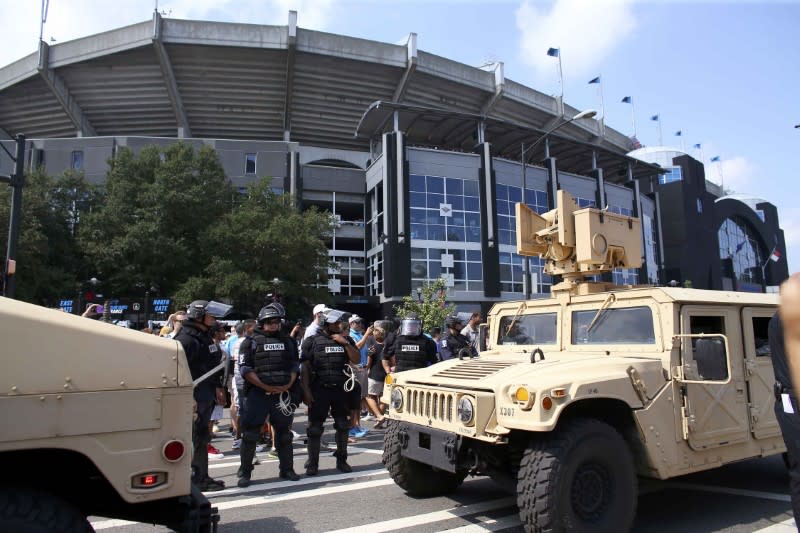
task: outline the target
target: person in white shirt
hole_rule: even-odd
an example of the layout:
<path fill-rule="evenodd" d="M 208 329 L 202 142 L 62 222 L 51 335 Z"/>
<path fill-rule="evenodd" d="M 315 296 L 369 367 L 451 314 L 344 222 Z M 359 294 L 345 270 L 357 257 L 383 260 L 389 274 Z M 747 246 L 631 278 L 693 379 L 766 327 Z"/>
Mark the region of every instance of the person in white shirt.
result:
<path fill-rule="evenodd" d="M 481 323 L 482 317 L 480 312 L 473 312 L 471 316 L 467 325 L 462 329 L 460 333 L 469 339 L 471 345 L 475 346 L 477 342 L 478 325 Z"/>

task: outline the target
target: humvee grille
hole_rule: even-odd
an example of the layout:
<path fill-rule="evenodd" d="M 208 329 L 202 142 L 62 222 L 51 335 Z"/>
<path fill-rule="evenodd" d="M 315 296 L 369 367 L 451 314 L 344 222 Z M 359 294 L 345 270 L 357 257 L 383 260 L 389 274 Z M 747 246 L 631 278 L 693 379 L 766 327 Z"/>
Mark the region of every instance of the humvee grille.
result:
<path fill-rule="evenodd" d="M 406 391 L 406 403 L 408 406 L 408 412 L 414 416 L 424 417 L 433 421 L 452 422 L 455 405 L 455 393 L 423 390 L 415 390 L 411 389 Z"/>
<path fill-rule="evenodd" d="M 470 360 L 454 366 L 433 375 L 436 377 L 440 377 L 467 380 L 478 380 L 496 373 L 510 366 L 517 364 L 516 362 L 506 362 L 479 360 Z"/>

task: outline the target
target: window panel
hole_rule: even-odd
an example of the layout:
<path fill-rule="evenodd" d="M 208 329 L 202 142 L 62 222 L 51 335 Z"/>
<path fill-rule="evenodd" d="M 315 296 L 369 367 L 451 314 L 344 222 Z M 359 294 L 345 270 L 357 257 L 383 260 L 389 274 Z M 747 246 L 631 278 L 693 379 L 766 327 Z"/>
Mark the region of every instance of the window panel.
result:
<path fill-rule="evenodd" d="M 416 192 L 410 192 L 410 207 L 419 207 L 423 208 L 426 207 L 426 197 L 424 193 Z"/>
<path fill-rule="evenodd" d="M 467 250 L 466 253 L 467 260 L 470 261 L 480 262 L 481 260 L 481 251 L 477 250 Z"/>
<path fill-rule="evenodd" d="M 427 199 L 427 207 L 433 209 L 439 210 L 440 204 L 445 203 L 445 199 L 443 194 L 428 194 Z"/>
<path fill-rule="evenodd" d="M 474 211 L 479 212 L 480 208 L 480 203 L 478 198 L 468 197 L 464 197 L 464 211 Z"/>
<path fill-rule="evenodd" d="M 477 281 L 482 279 L 482 263 L 467 263 L 467 279 Z"/>
<path fill-rule="evenodd" d="M 444 179 L 440 177 L 427 176 L 426 182 L 427 184 L 427 191 L 430 195 L 430 193 L 435 193 L 444 194 Z"/>
<path fill-rule="evenodd" d="M 465 231 L 463 227 L 459 227 L 449 226 L 447 231 L 448 241 L 463 242 L 465 241 Z"/>
<path fill-rule="evenodd" d="M 410 190 L 425 193 L 425 177 L 423 176 L 412 174 L 410 177 Z"/>

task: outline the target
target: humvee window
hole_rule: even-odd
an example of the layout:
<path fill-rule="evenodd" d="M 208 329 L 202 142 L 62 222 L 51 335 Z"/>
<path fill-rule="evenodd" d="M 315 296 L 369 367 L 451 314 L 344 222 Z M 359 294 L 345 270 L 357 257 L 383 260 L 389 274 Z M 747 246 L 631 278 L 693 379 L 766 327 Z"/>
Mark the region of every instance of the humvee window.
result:
<path fill-rule="evenodd" d="M 756 356 L 763 356 L 767 357 L 771 356 L 771 351 L 768 339 L 768 326 L 770 319 L 769 317 L 752 317 L 752 323 L 755 345 L 755 352 Z"/>
<path fill-rule="evenodd" d="M 690 366 L 700 380 L 717 381 L 723 381 L 728 379 L 727 360 L 724 343 L 720 337 L 712 337 L 708 338 L 692 338 L 692 355 L 695 365 Z M 690 329 L 692 334 L 725 334 L 724 317 L 720 316 L 690 316 Z"/>
<path fill-rule="evenodd" d="M 577 311 L 572 312 L 572 328 L 571 335 L 573 344 L 655 344 L 655 337 L 652 313 L 650 307 L 644 307 L 621 308 L 607 308 L 598 317 L 591 329 L 589 327 L 597 313 L 596 309 Z"/>
<path fill-rule="evenodd" d="M 520 315 L 516 317 L 510 316 L 502 317 L 500 322 L 498 345 L 555 344 L 557 339 L 557 317 L 556 312 L 532 315 Z"/>

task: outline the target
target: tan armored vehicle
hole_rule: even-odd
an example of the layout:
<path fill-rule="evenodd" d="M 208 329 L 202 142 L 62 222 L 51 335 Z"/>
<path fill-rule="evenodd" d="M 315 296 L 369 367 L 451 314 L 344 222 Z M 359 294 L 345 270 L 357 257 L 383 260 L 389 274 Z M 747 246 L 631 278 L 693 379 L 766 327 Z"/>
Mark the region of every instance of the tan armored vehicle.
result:
<path fill-rule="evenodd" d="M 3 466 L 3 478 L 0 482 L 0 531 L 92 531 L 86 516 L 99 516 L 166 525 L 174 530 L 192 532 L 216 531 L 217 514 L 203 494 L 190 484 L 192 442 L 193 384 L 184 353 L 178 342 L 0 297 L 0 335 L 3 339 L 0 408 L 0 460 Z"/>
<path fill-rule="evenodd" d="M 521 520 L 528 531 L 625 531 L 633 524 L 637 499 L 637 476 L 663 479 L 720 466 L 735 461 L 780 453 L 785 450 L 773 410 L 773 376 L 766 329 L 778 303 L 777 295 L 666 288 L 623 288 L 581 279 L 617 267 L 638 267 L 642 239 L 635 219 L 590 208 L 579 210 L 568 194 L 559 190 L 557 208 L 540 217 L 519 203 L 517 207 L 519 253 L 544 255 L 548 272 L 565 276 L 548 299 L 499 303 L 492 307 L 484 333 L 485 345 L 478 358 L 449 360 L 427 368 L 388 375 L 384 395 L 393 422 L 386 434 L 383 461 L 397 484 L 414 496 L 437 495 L 456 489 L 467 475 L 488 475 L 516 493 Z"/>

